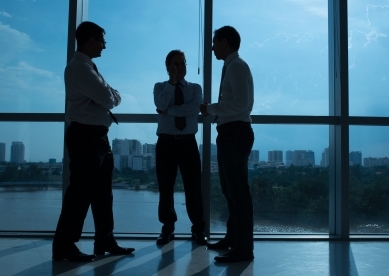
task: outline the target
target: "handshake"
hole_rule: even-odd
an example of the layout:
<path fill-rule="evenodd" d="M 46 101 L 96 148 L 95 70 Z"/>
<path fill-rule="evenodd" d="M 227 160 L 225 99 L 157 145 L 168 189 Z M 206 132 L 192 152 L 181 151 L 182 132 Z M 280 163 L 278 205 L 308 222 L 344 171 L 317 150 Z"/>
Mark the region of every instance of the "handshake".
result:
<path fill-rule="evenodd" d="M 207 116 L 211 114 L 207 112 L 207 106 L 210 104 L 206 102 L 202 103 L 204 104 L 201 104 L 199 108 L 200 108 L 200 111 L 203 116 Z"/>

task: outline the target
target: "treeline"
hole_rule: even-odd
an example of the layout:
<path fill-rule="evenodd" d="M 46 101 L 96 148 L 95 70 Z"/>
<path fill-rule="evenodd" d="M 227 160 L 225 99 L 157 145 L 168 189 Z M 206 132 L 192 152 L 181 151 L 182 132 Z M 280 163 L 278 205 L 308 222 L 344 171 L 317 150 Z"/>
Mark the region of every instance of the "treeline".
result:
<path fill-rule="evenodd" d="M 274 168 L 260 169 L 249 174 L 249 180 L 253 201 L 255 218 L 260 219 L 278 220 L 283 223 L 300 224 L 316 227 L 328 227 L 329 203 L 329 168 L 317 167 L 303 167 L 291 166 L 286 168 Z M 353 223 L 366 222 L 370 220 L 381 220 L 389 223 L 389 167 L 382 167 L 366 168 L 359 166 L 350 167 L 349 203 L 350 219 Z M 211 210 L 213 218 L 225 219 L 227 215 L 226 203 L 220 191 L 218 176 L 213 174 L 211 184 Z"/>
<path fill-rule="evenodd" d="M 49 176 L 43 169 L 39 168 L 36 164 L 32 163 L 22 165 L 20 165 L 10 163 L 5 165 L 4 171 L 0 175 L 0 182 L 9 182 L 32 181 L 50 181 Z M 58 176 L 60 173 L 58 171 Z"/>

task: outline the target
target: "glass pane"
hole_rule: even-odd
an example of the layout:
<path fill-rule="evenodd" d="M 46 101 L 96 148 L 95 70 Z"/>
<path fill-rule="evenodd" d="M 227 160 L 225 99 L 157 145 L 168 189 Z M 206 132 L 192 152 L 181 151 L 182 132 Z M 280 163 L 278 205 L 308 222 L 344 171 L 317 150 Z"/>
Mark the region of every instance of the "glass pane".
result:
<path fill-rule="evenodd" d="M 62 169 L 63 147 L 63 123 L 7 123 L 1 122 L 0 127 L 2 134 L 0 141 L 0 211 L 0 222 L 0 230 L 33 231 L 54 231 L 56 227 L 62 204 Z"/>
<path fill-rule="evenodd" d="M 112 125 L 109 132 L 109 138 L 114 155 L 115 165 L 113 184 L 114 203 L 113 204 L 115 226 L 114 233 L 160 233 L 162 225 L 159 221 L 158 214 L 159 193 L 155 169 L 155 155 L 154 146 L 157 141 L 156 130 L 158 125 L 154 124 L 128 124 L 122 123 L 119 125 Z M 178 220 L 175 225 L 175 233 L 190 233 L 192 224 L 188 217 L 186 209 L 182 180 L 179 174 L 176 179 L 175 192 L 175 209 L 177 214 Z M 132 157 L 128 154 L 120 154 L 115 145 L 119 144 L 121 139 L 130 148 L 134 156 Z M 88 232 L 94 232 L 93 216 L 89 210 L 85 223 L 83 231 Z M 199 145 L 202 142 L 201 125 L 200 123 L 198 133 L 195 137 Z"/>
<path fill-rule="evenodd" d="M 249 179 L 254 207 L 254 232 L 258 234 L 281 233 L 328 233 L 328 212 L 329 179 L 328 168 L 325 162 L 326 158 L 325 152 L 329 142 L 328 126 L 272 125 L 253 125 L 255 140 L 248 164 L 249 168 Z M 211 232 L 224 232 L 228 212 L 225 199 L 221 194 L 218 173 L 214 170 L 211 181 Z M 214 165 L 217 171 L 216 163 Z"/>
<path fill-rule="evenodd" d="M 389 234 L 389 131 L 389 127 L 382 127 L 352 126 L 350 129 L 350 200 L 349 204 L 350 216 L 350 234 Z"/>
<path fill-rule="evenodd" d="M 153 98 L 153 89 L 156 82 L 168 81 L 168 77 L 165 64 L 166 55 L 172 50 L 179 49 L 185 53 L 187 64 L 187 70 L 186 81 L 202 84 L 202 65 L 198 75 L 200 49 L 199 45 L 199 1 L 187 1 L 171 0 L 168 5 L 163 1 L 120 1 L 90 0 L 88 9 L 89 13 L 88 19 L 100 25 L 106 32 L 107 49 L 102 52 L 101 58 L 94 59 L 101 73 L 109 84 L 120 92 L 122 96 L 122 103 L 113 110 L 117 113 L 149 113 L 156 114 Z M 183 11 L 173 7 L 186 7 Z"/>
<path fill-rule="evenodd" d="M 389 40 L 389 20 L 389 9 L 387 1 L 373 0 L 361 0 L 357 1 L 349 1 L 348 5 L 349 65 L 349 93 L 350 103 L 349 105 L 350 115 L 357 116 L 389 116 L 388 108 L 389 100 L 387 93 L 389 89 L 389 77 L 387 69 L 389 66 L 389 54 L 388 50 Z"/>
<path fill-rule="evenodd" d="M 2 49 L 0 53 L 0 81 L 1 85 L 0 94 L 0 112 L 63 112 L 65 104 L 63 77 L 63 72 L 66 64 L 68 16 L 69 0 L 59 0 L 57 1 L 2 1 L 0 17 L 0 44 Z"/>
<path fill-rule="evenodd" d="M 269 1 L 255 1 L 214 0 L 213 15 L 213 25 L 215 29 L 227 25 L 235 27 L 240 34 L 241 40 L 239 54 L 250 66 L 254 81 L 255 100 L 252 114 L 263 115 L 328 115 L 328 9 L 326 0 L 308 1 L 287 1 L 283 0 Z M 223 63 L 213 58 L 212 84 L 212 101 L 216 102 L 218 97 L 219 85 Z"/>

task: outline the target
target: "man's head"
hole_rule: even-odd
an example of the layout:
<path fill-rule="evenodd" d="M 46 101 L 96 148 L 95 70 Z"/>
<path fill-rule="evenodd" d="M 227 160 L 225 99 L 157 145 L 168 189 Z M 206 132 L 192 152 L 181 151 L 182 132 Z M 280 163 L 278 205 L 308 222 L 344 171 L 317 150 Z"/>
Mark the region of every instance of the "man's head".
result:
<path fill-rule="evenodd" d="M 184 52 L 180 50 L 171 50 L 166 57 L 165 63 L 168 74 L 173 81 L 179 81 L 183 79 L 185 77 L 186 73 L 186 61 Z"/>
<path fill-rule="evenodd" d="M 241 41 L 240 36 L 236 29 L 230 26 L 224 26 L 214 31 L 213 44 L 212 49 L 214 52 L 216 58 L 220 60 L 220 59 L 224 60 L 233 52 L 235 52 L 239 50 Z"/>
<path fill-rule="evenodd" d="M 98 25 L 92 22 L 84 21 L 78 26 L 76 30 L 75 35 L 77 42 L 77 50 L 87 55 L 91 58 L 100 57 L 102 50 L 106 48 L 105 46 L 106 44 L 105 39 L 104 41 L 105 30 Z"/>

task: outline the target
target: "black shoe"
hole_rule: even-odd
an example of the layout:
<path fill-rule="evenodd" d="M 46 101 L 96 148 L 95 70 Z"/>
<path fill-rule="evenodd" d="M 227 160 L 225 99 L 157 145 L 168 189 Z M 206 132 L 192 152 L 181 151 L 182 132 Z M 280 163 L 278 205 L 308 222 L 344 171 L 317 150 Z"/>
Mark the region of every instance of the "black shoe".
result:
<path fill-rule="evenodd" d="M 204 232 L 199 232 L 197 233 L 192 233 L 192 240 L 194 240 L 197 244 L 202 245 L 207 245 L 208 243 L 207 237 L 206 237 Z"/>
<path fill-rule="evenodd" d="M 216 249 L 216 250 L 220 249 L 220 250 L 224 249 L 228 249 L 232 247 L 233 245 L 233 243 L 232 243 L 225 238 L 224 238 L 219 241 L 213 244 L 208 244 L 207 247 L 209 249 Z"/>
<path fill-rule="evenodd" d="M 67 245 L 63 244 L 57 244 L 53 243 L 53 250 L 52 259 L 55 261 L 60 261 L 67 260 L 71 262 L 88 262 L 93 260 L 96 256 L 93 254 L 85 254 L 81 252 L 80 251 L 75 244 L 71 244 Z"/>
<path fill-rule="evenodd" d="M 235 262 L 252 261 L 254 258 L 253 251 L 251 250 L 240 251 L 236 250 L 231 250 L 231 251 L 221 256 L 217 256 L 213 259 L 218 262 L 230 263 Z"/>
<path fill-rule="evenodd" d="M 114 238 L 112 234 L 110 234 L 106 240 L 101 240 L 95 241 L 94 248 L 94 253 L 97 255 L 104 255 L 106 251 L 107 252 L 113 255 L 124 255 L 131 254 L 136 249 L 132 248 L 125 248 L 119 245 Z"/>
<path fill-rule="evenodd" d="M 166 233 L 162 232 L 158 238 L 156 242 L 159 245 L 163 245 L 168 243 L 172 240 L 174 239 L 174 233 Z"/>

